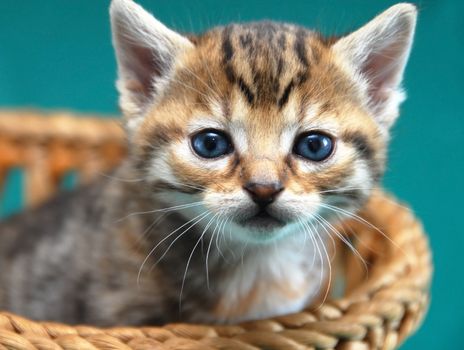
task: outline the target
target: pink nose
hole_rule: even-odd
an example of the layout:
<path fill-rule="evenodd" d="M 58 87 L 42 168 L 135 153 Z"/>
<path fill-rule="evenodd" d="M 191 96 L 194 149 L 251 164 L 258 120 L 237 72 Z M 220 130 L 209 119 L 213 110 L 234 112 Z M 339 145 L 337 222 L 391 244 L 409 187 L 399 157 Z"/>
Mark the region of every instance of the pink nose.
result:
<path fill-rule="evenodd" d="M 280 181 L 276 182 L 264 183 L 252 182 L 247 183 L 244 187 L 245 191 L 247 191 L 251 197 L 253 201 L 261 207 L 264 207 L 268 205 L 273 202 L 280 192 L 282 192 L 284 188 Z"/>

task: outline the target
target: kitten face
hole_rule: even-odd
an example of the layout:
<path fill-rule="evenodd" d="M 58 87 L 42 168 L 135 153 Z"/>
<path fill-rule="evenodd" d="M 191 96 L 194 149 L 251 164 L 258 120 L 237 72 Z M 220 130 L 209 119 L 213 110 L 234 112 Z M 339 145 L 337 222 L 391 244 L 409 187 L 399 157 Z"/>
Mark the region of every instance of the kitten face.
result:
<path fill-rule="evenodd" d="M 132 96 L 130 109 L 132 114 L 131 139 L 139 166 L 154 193 L 170 203 L 179 204 L 200 201 L 201 205 L 187 212 L 190 218 L 208 209 L 211 217 L 225 218 L 235 238 L 248 241 L 265 241 L 281 237 L 303 222 L 318 225 L 337 216 L 353 212 L 362 205 L 379 179 L 383 170 L 388 127 L 396 116 L 401 93 L 398 89 L 398 78 L 389 83 L 389 74 L 375 86 L 375 78 L 364 77 L 361 69 L 369 70 L 376 62 L 374 57 L 366 60 L 365 68 L 356 68 L 349 58 L 361 50 L 355 44 L 363 29 L 339 41 L 324 40 L 316 33 L 291 25 L 262 22 L 214 29 L 201 36 L 188 39 L 179 36 L 169 41 L 179 40 L 169 55 L 157 61 L 168 62 L 159 66 L 146 94 L 139 79 L 122 79 L 122 104 Z M 397 49 L 398 55 L 391 64 L 390 75 L 401 75 L 410 45 Z M 413 21 L 407 35 L 412 35 Z M 415 11 L 409 4 L 407 11 Z"/>

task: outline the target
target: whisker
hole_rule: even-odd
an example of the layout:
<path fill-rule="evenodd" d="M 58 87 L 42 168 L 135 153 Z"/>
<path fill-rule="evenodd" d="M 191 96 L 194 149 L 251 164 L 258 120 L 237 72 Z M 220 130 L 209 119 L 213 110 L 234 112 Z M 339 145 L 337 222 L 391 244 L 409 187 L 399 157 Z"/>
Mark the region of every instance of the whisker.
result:
<path fill-rule="evenodd" d="M 315 214 L 320 221 L 323 226 L 327 225 L 328 228 L 347 246 L 348 246 L 351 251 L 360 259 L 364 266 L 366 273 L 368 273 L 368 268 L 367 263 L 358 250 L 354 247 L 350 241 L 339 232 L 336 229 L 332 224 L 320 215 L 319 214 Z"/>
<path fill-rule="evenodd" d="M 298 218 L 298 224 L 302 229 L 303 227 L 304 239 L 303 244 L 301 250 L 300 248 L 300 253 L 301 253 L 305 250 L 307 241 L 307 233 L 304 229 L 303 225 L 301 224 L 301 220 L 302 219 Z"/>
<path fill-rule="evenodd" d="M 173 185 L 180 186 L 193 189 L 200 191 L 206 192 L 210 191 L 205 187 L 200 185 L 196 185 L 188 184 L 172 180 L 171 178 L 168 182 L 169 184 Z"/>
<path fill-rule="evenodd" d="M 173 185 L 181 186 L 194 189 L 206 193 L 214 193 L 218 192 L 216 191 L 211 190 L 204 186 L 199 185 L 195 185 L 187 184 L 180 182 L 172 180 L 169 180 L 169 183 Z M 219 189 L 224 189 L 224 186 L 219 183 L 215 182 L 211 182 L 211 184 L 217 185 Z"/>
<path fill-rule="evenodd" d="M 361 187 L 345 186 L 347 187 L 343 187 L 335 188 L 330 190 L 318 191 L 316 192 L 317 194 L 334 193 L 352 190 L 365 190 L 369 191 L 374 189 L 376 188 L 368 187 Z M 408 211 L 409 213 L 412 210 L 408 207 L 399 203 L 398 202 L 387 197 L 384 197 L 384 199 L 393 204 L 399 207 Z"/>
<path fill-rule="evenodd" d="M 133 216 L 139 215 L 150 214 L 159 213 L 159 212 L 163 213 L 178 210 L 184 209 L 192 207 L 199 206 L 203 204 L 203 201 L 198 201 L 191 203 L 183 204 L 165 208 L 157 209 L 152 210 L 148 211 L 133 212 L 115 221 L 115 223 L 118 223 L 124 220 Z"/>
<path fill-rule="evenodd" d="M 162 239 L 154 248 L 152 248 L 146 257 L 143 261 L 139 269 L 137 277 L 137 285 L 141 284 L 140 283 L 140 279 L 143 268 L 146 263 L 151 256 L 157 248 L 157 247 L 174 234 L 193 221 L 197 220 L 200 216 L 202 219 L 210 213 L 208 211 L 202 213 L 198 215 L 192 219 L 186 222 L 175 230 Z M 196 222 L 191 226 L 187 229 L 187 230 L 194 226 L 197 222 Z"/>
<path fill-rule="evenodd" d="M 243 268 L 244 264 L 244 257 L 245 251 L 248 245 L 248 241 L 247 240 L 244 246 L 243 246 L 241 258 L 241 268 Z"/>
<path fill-rule="evenodd" d="M 187 71 L 195 78 L 206 87 L 207 87 L 210 92 L 213 96 L 214 97 L 218 99 L 218 95 L 216 91 L 209 85 L 204 81 L 196 74 L 190 69 L 184 66 L 183 69 Z M 197 92 L 199 92 L 198 89 Z"/>
<path fill-rule="evenodd" d="M 111 175 L 105 173 L 99 172 L 98 175 L 109 179 L 118 181 L 123 182 L 131 183 L 140 182 L 146 180 L 143 178 L 139 178 L 131 179 L 121 178 Z"/>
<path fill-rule="evenodd" d="M 141 233 L 136 241 L 136 244 L 140 244 L 140 243 L 151 230 L 152 228 L 156 226 L 156 224 L 163 220 L 165 216 L 169 214 L 170 213 L 162 213 L 159 217 L 154 220 L 145 230 Z"/>
<path fill-rule="evenodd" d="M 308 223 L 303 222 L 304 225 L 307 226 L 308 229 L 311 234 L 310 237 L 316 249 L 321 263 L 320 276 L 319 287 L 322 287 L 323 276 L 324 272 L 324 267 L 322 255 L 319 245 L 315 238 L 314 233 L 316 230 L 314 226 L 311 221 L 307 222 Z M 313 230 L 309 227 L 309 223 L 310 224 Z"/>
<path fill-rule="evenodd" d="M 225 242 L 227 238 L 227 236 L 225 232 L 227 225 L 229 225 L 232 220 L 233 220 L 232 217 L 229 216 L 226 220 L 226 221 L 223 227 L 223 231 L 221 239 Z M 235 260 L 235 255 L 232 249 L 232 259 Z M 220 244 L 218 248 L 220 253 L 222 254 L 221 250 L 221 246 Z M 230 225 L 229 228 L 229 232 L 233 231 L 232 230 L 232 228 Z M 219 240 L 219 244 L 221 241 L 222 240 Z"/>
<path fill-rule="evenodd" d="M 211 98 L 212 97 L 199 90 L 190 85 L 187 84 L 179 80 L 180 79 L 171 78 L 172 81 L 177 83 L 186 88 L 191 90 L 192 91 L 197 93 L 205 98 L 206 100 L 210 100 Z"/>
<path fill-rule="evenodd" d="M 208 261 L 212 243 L 216 234 L 216 231 L 218 224 L 216 220 L 216 225 L 210 238 L 210 239 L 207 250 L 205 262 L 206 276 L 206 281 L 208 290 L 210 290 L 209 275 L 209 265 Z M 220 213 L 216 213 L 205 228 L 205 232 L 208 229 L 212 222 L 216 217 L 220 216 Z"/>
<path fill-rule="evenodd" d="M 305 236 L 309 237 L 313 244 L 314 247 L 314 242 L 312 236 L 311 238 L 312 233 L 308 230 L 309 227 L 304 225 L 304 223 L 302 219 L 298 219 L 299 223 L 303 229 L 305 234 Z M 313 269 L 315 265 L 316 254 L 312 254 L 312 259 L 310 269 Z"/>
<path fill-rule="evenodd" d="M 360 245 L 362 245 L 371 252 L 376 253 L 380 253 L 374 249 L 362 239 L 360 238 L 354 230 L 352 226 L 350 226 L 348 222 L 345 219 L 347 218 L 343 218 L 340 213 L 336 213 L 339 219 L 342 223 L 342 227 L 341 227 L 344 231 L 345 236 L 352 236 L 356 238 Z M 349 230 L 349 234 L 346 233 L 345 228 Z"/>
<path fill-rule="evenodd" d="M 169 245 L 164 252 L 151 267 L 150 271 L 165 257 L 173 245 L 186 233 L 192 228 L 200 222 L 210 214 L 212 213 L 208 211 L 207 211 L 206 215 L 201 217 L 193 223 L 187 228 L 179 234 L 176 237 Z"/>
<path fill-rule="evenodd" d="M 327 235 L 331 240 L 333 248 L 334 255 L 330 258 L 332 262 L 334 258 L 336 253 L 336 244 L 334 239 L 325 226 L 324 223 L 319 220 L 318 217 L 321 217 L 316 213 L 315 212 L 312 216 L 312 217 L 322 228 L 326 233 Z"/>
<path fill-rule="evenodd" d="M 189 256 L 186 266 L 182 281 L 180 293 L 179 298 L 179 313 L 181 312 L 182 308 L 182 297 L 185 284 L 186 277 L 188 272 L 188 267 L 189 269 L 190 262 L 197 247 L 203 238 L 206 232 L 206 230 L 204 230 L 202 234 L 200 236 L 193 248 Z"/>
<path fill-rule="evenodd" d="M 379 233 L 384 237 L 393 245 L 398 249 L 409 259 L 409 257 L 404 251 L 401 246 L 400 246 L 389 237 L 382 231 L 377 227 L 368 221 L 358 215 L 357 215 L 346 210 L 338 207 L 327 204 L 322 204 L 321 202 L 320 206 L 330 210 L 333 210 L 335 212 L 339 212 L 363 224 L 364 224 L 373 229 Z"/>
<path fill-rule="evenodd" d="M 222 232 L 221 234 L 216 236 L 215 243 L 217 249 L 224 261 L 228 261 L 227 260 L 222 251 L 220 247 L 219 243 L 221 239 L 225 241 L 226 239 L 225 229 L 227 225 L 227 224 L 232 218 L 229 216 L 228 218 L 227 216 L 222 227 Z M 229 226 L 229 232 L 231 232 L 231 228 Z M 233 253 L 233 259 L 235 259 L 235 255 Z"/>
<path fill-rule="evenodd" d="M 322 306 L 325 302 L 327 299 L 328 295 L 330 291 L 332 278 L 332 268 L 328 253 L 324 243 L 318 232 L 316 232 L 316 239 L 317 237 L 320 241 L 327 260 L 328 266 L 328 273 L 329 271 L 327 287 L 322 301 L 321 302 L 318 308 L 322 307 Z"/>

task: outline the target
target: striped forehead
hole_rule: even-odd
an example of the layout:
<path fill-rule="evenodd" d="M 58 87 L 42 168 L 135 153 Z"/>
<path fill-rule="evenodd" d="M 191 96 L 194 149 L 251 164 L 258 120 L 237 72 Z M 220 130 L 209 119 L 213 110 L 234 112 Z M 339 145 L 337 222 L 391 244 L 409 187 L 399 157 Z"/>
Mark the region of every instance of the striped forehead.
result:
<path fill-rule="evenodd" d="M 308 30 L 285 24 L 280 24 L 268 22 L 261 22 L 242 25 L 231 25 L 224 28 L 220 31 L 221 45 L 222 67 L 229 83 L 236 85 L 243 96 L 250 105 L 274 105 L 281 108 L 287 103 L 291 92 L 310 78 L 310 68 L 312 63 L 318 59 L 318 50 L 310 42 L 316 40 L 316 35 Z"/>

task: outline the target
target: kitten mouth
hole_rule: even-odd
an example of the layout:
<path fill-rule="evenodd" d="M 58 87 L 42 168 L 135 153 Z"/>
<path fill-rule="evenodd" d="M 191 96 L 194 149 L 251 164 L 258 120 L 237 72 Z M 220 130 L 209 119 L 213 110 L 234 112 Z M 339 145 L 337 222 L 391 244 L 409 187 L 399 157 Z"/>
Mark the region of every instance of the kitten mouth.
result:
<path fill-rule="evenodd" d="M 244 226 L 262 229 L 273 229 L 283 227 L 286 223 L 283 221 L 270 214 L 265 210 L 260 210 L 259 212 L 249 218 L 245 219 L 240 222 Z"/>

